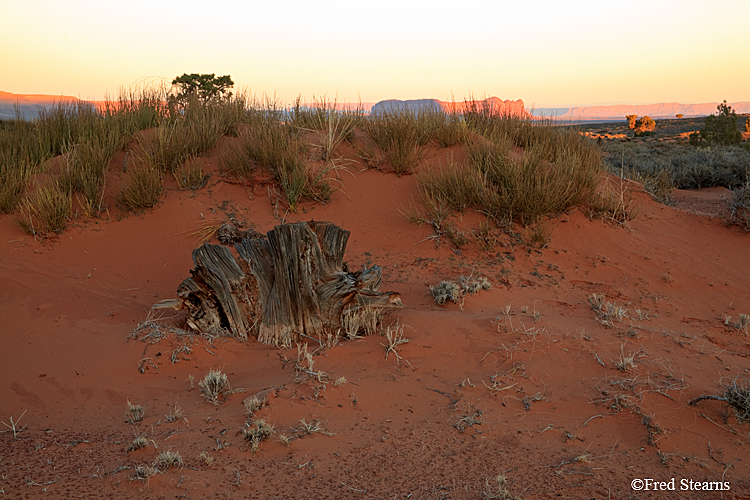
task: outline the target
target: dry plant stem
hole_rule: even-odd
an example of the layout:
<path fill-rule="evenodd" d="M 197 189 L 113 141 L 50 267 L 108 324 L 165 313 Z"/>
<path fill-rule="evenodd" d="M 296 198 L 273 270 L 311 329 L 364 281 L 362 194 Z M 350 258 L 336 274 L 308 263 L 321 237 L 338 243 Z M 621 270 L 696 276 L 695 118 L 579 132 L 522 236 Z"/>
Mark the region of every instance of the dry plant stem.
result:
<path fill-rule="evenodd" d="M 24 425 L 24 426 L 18 429 L 18 424 L 25 414 L 26 414 L 27 410 L 24 410 L 20 417 L 14 421 L 12 415 L 9 419 L 9 423 L 1 422 L 12 432 L 14 440 L 18 440 L 18 435 L 28 427 Z"/>

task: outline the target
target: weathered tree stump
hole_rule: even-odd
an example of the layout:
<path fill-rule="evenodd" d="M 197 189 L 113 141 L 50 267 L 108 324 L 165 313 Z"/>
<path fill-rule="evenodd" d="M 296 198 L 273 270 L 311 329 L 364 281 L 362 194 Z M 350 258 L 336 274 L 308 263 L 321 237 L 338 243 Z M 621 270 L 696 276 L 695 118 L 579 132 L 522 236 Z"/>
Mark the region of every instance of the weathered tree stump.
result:
<path fill-rule="evenodd" d="M 205 244 L 193 251 L 194 270 L 178 287 L 178 298 L 159 302 L 153 308 L 188 309 L 188 327 L 200 331 L 218 331 L 224 328 L 242 339 L 253 334 L 260 342 L 287 347 L 304 336 L 322 340 L 342 332 L 344 315 L 364 309 L 398 308 L 402 306 L 399 294 L 394 292 L 379 292 L 382 268 L 375 266 L 356 272 L 349 272 L 342 259 L 350 233 L 331 223 L 313 221 L 280 225 L 267 233 L 266 238 L 246 238 L 234 245 L 241 259 L 235 259 L 230 250 L 224 246 Z"/>

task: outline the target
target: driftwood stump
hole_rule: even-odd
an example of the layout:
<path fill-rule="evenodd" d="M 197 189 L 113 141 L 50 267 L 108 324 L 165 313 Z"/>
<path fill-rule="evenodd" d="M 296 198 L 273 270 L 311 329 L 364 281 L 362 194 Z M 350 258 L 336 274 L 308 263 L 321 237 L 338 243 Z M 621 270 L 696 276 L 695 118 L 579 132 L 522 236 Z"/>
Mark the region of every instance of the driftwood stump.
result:
<path fill-rule="evenodd" d="M 153 308 L 188 309 L 188 327 L 200 331 L 218 331 L 224 329 L 241 338 L 253 335 L 261 342 L 281 346 L 288 346 L 305 336 L 323 340 L 342 331 L 344 314 L 358 310 L 402 307 L 399 293 L 378 291 L 381 280 L 381 267 L 373 266 L 358 272 L 349 272 L 342 259 L 350 233 L 331 223 L 313 221 L 280 225 L 268 232 L 265 238 L 245 238 L 235 245 L 240 258 L 236 260 L 227 246 L 205 244 L 193 251 L 194 270 L 178 287 L 178 298 L 159 302 Z"/>

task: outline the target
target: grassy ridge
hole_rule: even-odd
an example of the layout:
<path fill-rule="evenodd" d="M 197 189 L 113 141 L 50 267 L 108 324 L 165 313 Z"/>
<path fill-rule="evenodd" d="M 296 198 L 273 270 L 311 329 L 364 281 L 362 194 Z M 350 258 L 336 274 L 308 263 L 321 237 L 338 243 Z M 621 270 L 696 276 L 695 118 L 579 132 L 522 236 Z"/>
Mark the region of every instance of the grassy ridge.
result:
<path fill-rule="evenodd" d="M 289 209 L 294 211 L 302 200 L 328 201 L 337 184 L 336 171 L 347 164 L 334 153 L 339 145 L 348 141 L 364 152 L 354 137 L 358 127 L 378 148 L 374 153 L 399 175 L 417 172 L 424 214 L 412 214 L 412 220 L 430 221 L 439 228 L 454 213 L 471 209 L 483 213 L 498 226 L 511 222 L 535 226 L 542 220 L 582 205 L 596 212 L 609 211 L 612 219 L 627 220 L 627 202 L 620 191 L 600 187 L 603 151 L 576 131 L 545 121 L 497 114 L 470 101 L 464 104 L 462 113 L 392 111 L 366 117 L 360 109 L 341 109 L 336 103 L 322 99 L 305 108 L 299 99 L 289 110 L 270 100 L 262 102 L 240 94 L 227 99 L 173 104 L 166 90 L 150 88 L 121 94 L 117 101 L 110 101 L 98 109 L 86 103 L 61 103 L 41 113 L 32 123 L 20 120 L 0 121 L 0 213 L 16 213 L 22 227 L 35 234 L 61 232 L 75 215 L 96 216 L 105 210 L 105 193 L 111 193 L 123 208 L 138 210 L 156 205 L 162 196 L 164 177 L 172 175 L 181 189 L 199 189 L 207 181 L 200 157 L 207 155 L 223 137 L 228 137 L 218 154 L 221 174 L 251 180 L 260 169 L 267 169 L 278 183 Z M 627 168 L 641 176 L 642 181 L 666 192 L 673 184 L 688 187 L 733 182 L 733 188 L 749 182 L 745 150 L 728 148 L 719 151 L 693 150 L 670 156 L 668 161 L 651 152 L 632 148 L 624 152 L 610 151 L 607 161 L 620 160 L 622 170 Z M 419 168 L 430 147 L 444 148 L 462 144 L 467 159 L 431 170 Z M 133 141 L 120 188 L 115 194 L 107 184 L 108 167 L 115 154 Z M 61 155 L 53 171 L 49 159 Z M 30 182 L 36 174 L 48 174 L 40 181 Z"/>

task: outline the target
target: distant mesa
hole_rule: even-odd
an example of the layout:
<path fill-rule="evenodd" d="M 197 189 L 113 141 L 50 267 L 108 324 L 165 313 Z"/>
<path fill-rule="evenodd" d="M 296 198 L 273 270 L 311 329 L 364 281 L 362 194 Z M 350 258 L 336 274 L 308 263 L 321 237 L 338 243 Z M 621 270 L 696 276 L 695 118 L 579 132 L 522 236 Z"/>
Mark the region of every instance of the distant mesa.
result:
<path fill-rule="evenodd" d="M 479 100 L 455 102 L 450 102 L 433 99 L 399 100 L 394 99 L 381 101 L 375 104 L 371 110 L 371 114 L 375 115 L 386 112 L 393 111 L 405 111 L 416 112 L 433 110 L 447 112 L 461 112 L 465 111 L 467 107 L 475 106 L 479 109 L 490 109 L 493 113 L 525 117 L 530 117 L 531 115 L 525 108 L 523 100 L 503 100 L 497 97 L 491 97 L 483 100 Z"/>
<path fill-rule="evenodd" d="M 31 120 L 38 116 L 41 110 L 55 105 L 59 103 L 76 103 L 80 100 L 75 97 L 62 95 L 58 96 L 31 94 L 16 94 L 8 92 L 0 91 L 0 119 L 14 119 L 16 116 L 16 107 L 18 107 L 22 119 Z"/>
<path fill-rule="evenodd" d="M 625 121 L 625 115 L 649 116 L 653 118 L 674 118 L 676 114 L 682 114 L 686 117 L 697 117 L 715 114 L 719 103 L 684 104 L 678 103 L 655 103 L 657 104 L 596 106 L 565 108 L 542 108 L 533 110 L 533 116 L 539 116 L 551 117 L 563 121 L 576 121 L 580 122 L 593 121 Z M 739 114 L 750 113 L 750 102 L 737 102 L 728 104 Z"/>

